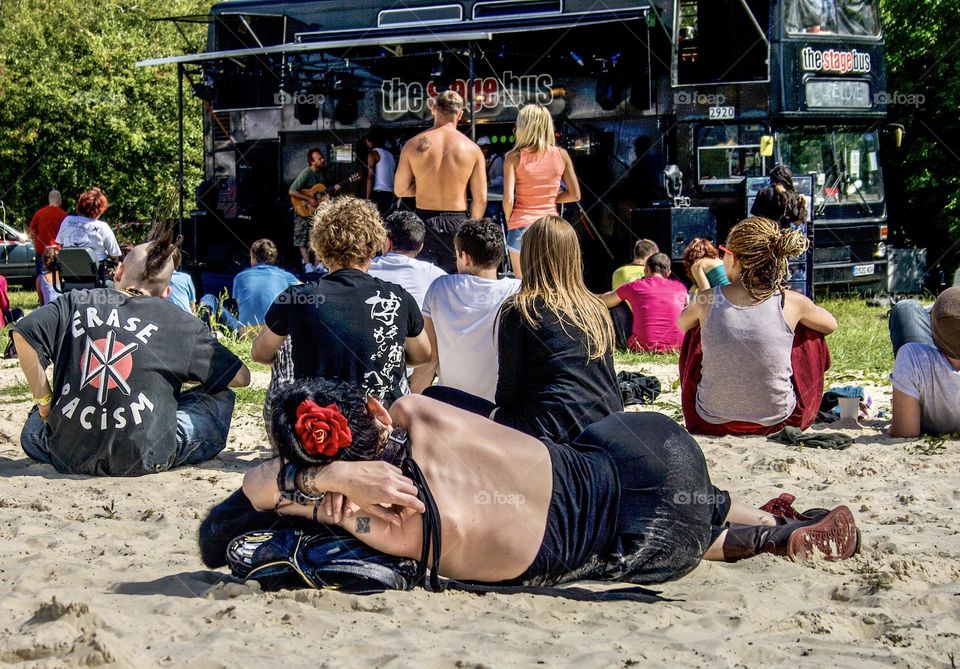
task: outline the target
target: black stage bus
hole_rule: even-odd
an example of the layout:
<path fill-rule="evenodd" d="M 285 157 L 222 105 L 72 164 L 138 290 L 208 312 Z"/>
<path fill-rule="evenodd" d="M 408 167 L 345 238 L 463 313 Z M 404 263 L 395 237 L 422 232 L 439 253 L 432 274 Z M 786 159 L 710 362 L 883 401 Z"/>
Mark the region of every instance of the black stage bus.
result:
<path fill-rule="evenodd" d="M 581 233 L 589 285 L 595 290 L 609 289 L 610 271 L 629 258 L 637 236 L 654 237 L 676 260 L 691 236 L 720 237 L 747 212 L 748 202 L 773 164 L 786 163 L 808 191 L 815 232 L 812 277 L 818 286 L 885 288 L 887 275 L 886 218 L 882 163 L 887 98 L 883 43 L 876 0 L 604 0 L 409 0 L 403 4 L 378 2 L 231 0 L 211 7 L 206 52 L 146 61 L 142 65 L 175 63 L 204 105 L 205 176 L 188 236 L 201 260 L 223 259 L 230 244 L 269 235 L 293 257 L 287 187 L 306 164 L 306 150 L 317 145 L 325 151 L 330 183 L 366 170 L 364 138 L 373 127 L 383 131 L 389 149 L 397 154 L 403 141 L 430 124 L 429 98 L 450 87 L 467 100 L 462 130 L 474 138 L 488 137 L 495 153 L 510 149 L 517 108 L 530 101 L 547 105 L 555 120 L 559 143 L 572 153 L 584 199 L 563 213 Z M 794 280 L 805 279 L 802 264 Z"/>

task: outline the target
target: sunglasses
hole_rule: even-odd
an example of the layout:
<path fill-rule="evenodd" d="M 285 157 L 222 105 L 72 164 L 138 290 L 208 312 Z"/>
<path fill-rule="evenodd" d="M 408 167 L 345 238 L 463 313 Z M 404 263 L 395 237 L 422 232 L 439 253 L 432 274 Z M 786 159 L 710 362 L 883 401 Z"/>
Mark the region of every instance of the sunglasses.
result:
<path fill-rule="evenodd" d="M 725 254 L 730 254 L 728 255 L 734 256 L 734 253 L 722 245 L 718 245 L 717 248 L 718 248 L 720 252 L 720 256 L 721 260 L 723 258 Z"/>

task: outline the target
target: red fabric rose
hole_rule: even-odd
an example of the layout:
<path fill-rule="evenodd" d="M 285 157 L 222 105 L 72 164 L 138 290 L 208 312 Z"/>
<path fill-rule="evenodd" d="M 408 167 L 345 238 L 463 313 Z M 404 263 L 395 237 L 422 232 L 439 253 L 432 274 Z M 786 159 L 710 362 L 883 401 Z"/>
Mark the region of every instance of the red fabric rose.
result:
<path fill-rule="evenodd" d="M 297 408 L 297 420 L 295 426 L 295 432 L 306 452 L 312 455 L 323 455 L 329 457 L 335 456 L 340 450 L 350 445 L 352 441 L 352 434 L 346 419 L 339 409 L 334 403 L 322 408 L 311 400 L 304 400 Z"/>

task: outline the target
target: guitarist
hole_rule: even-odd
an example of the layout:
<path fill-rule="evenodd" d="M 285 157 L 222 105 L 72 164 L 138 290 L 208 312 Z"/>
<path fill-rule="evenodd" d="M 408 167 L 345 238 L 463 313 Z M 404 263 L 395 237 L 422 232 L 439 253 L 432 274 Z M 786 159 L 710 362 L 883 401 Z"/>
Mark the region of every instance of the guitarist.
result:
<path fill-rule="evenodd" d="M 341 186 L 337 184 L 319 197 L 306 195 L 300 191 L 309 189 L 326 182 L 325 160 L 321 148 L 311 148 L 308 152 L 308 165 L 290 185 L 289 194 L 292 198 L 305 203 L 313 210 L 318 206 L 320 200 L 341 190 Z M 314 272 L 317 268 L 310 262 L 309 249 L 309 239 L 312 222 L 312 217 L 303 217 L 294 213 L 294 230 L 293 241 L 300 251 L 304 272 L 309 273 Z"/>

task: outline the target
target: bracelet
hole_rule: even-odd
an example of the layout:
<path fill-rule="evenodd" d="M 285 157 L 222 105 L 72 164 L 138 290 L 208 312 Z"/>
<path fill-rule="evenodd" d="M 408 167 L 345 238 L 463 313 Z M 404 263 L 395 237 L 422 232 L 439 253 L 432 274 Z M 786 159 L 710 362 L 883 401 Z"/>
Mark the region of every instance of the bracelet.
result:
<path fill-rule="evenodd" d="M 278 473 L 277 482 L 279 493 L 281 498 L 302 505 L 320 504 L 323 500 L 325 496 L 326 492 L 321 492 L 317 495 L 308 495 L 302 492 L 296 485 L 296 477 L 299 472 L 299 468 L 293 463 L 288 462 L 283 465 Z"/>
<path fill-rule="evenodd" d="M 33 398 L 38 407 L 42 406 L 46 406 L 52 403 L 52 399 L 52 392 L 40 398 L 35 397 Z"/>

